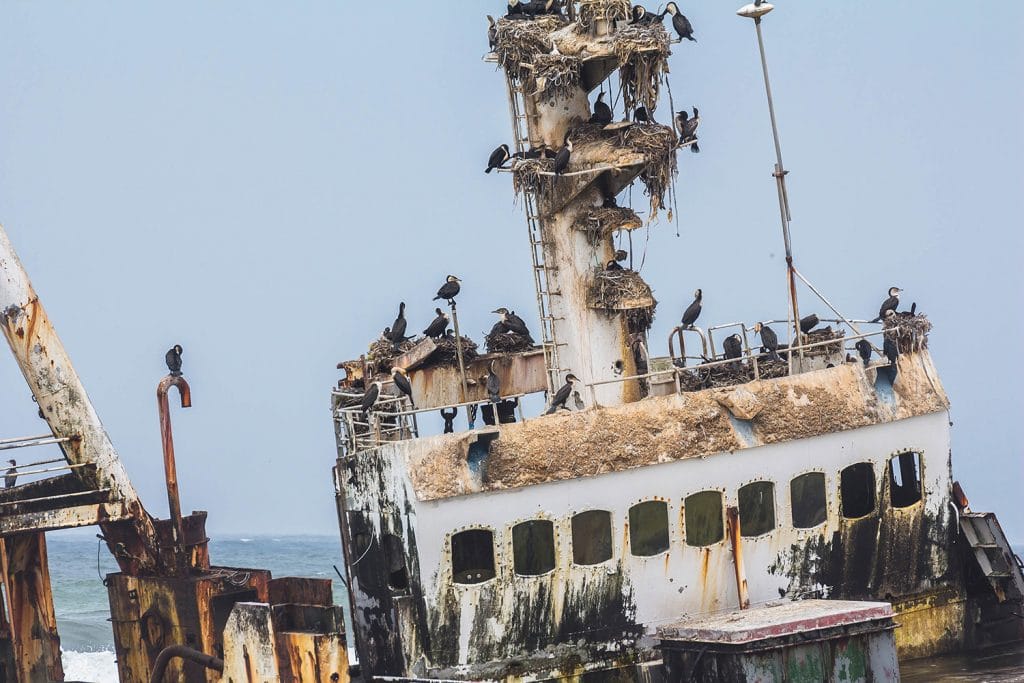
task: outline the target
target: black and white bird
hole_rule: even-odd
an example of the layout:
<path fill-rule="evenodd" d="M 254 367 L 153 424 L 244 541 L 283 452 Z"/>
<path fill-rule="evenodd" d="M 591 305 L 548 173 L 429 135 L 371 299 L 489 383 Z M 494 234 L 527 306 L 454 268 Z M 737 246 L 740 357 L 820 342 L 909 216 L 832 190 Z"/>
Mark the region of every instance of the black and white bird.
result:
<path fill-rule="evenodd" d="M 694 105 L 692 117 L 688 112 L 684 110 L 677 112 L 676 119 L 677 126 L 679 130 L 680 144 L 691 143 L 690 148 L 691 152 L 696 153 L 700 151 L 697 141 L 696 131 L 700 123 L 700 119 L 699 110 Z"/>
<path fill-rule="evenodd" d="M 607 271 L 620 271 L 624 270 L 623 266 L 614 258 L 609 260 L 606 264 L 605 269 Z"/>
<path fill-rule="evenodd" d="M 567 138 L 563 147 L 556 154 L 552 170 L 557 175 L 561 175 L 568 167 L 573 146 L 571 141 Z"/>
<path fill-rule="evenodd" d="M 382 382 L 378 381 L 374 381 L 364 394 L 361 403 L 362 415 L 365 420 L 368 411 L 376 404 L 380 396 L 382 386 Z"/>
<path fill-rule="evenodd" d="M 869 364 L 872 353 L 871 344 L 865 339 L 861 339 L 856 342 L 854 346 L 858 353 L 865 367 Z"/>
<path fill-rule="evenodd" d="M 882 304 L 879 310 L 878 316 L 872 322 L 878 322 L 882 320 L 886 317 L 886 312 L 891 310 L 895 312 L 899 304 L 899 296 L 902 291 L 900 288 L 893 286 L 888 291 L 888 297 Z"/>
<path fill-rule="evenodd" d="M 566 403 L 573 391 L 575 383 L 579 381 L 577 377 L 571 373 L 567 374 L 565 383 L 555 394 L 545 414 L 547 415 L 555 413 L 560 408 L 566 408 Z"/>
<path fill-rule="evenodd" d="M 497 26 L 495 20 L 491 15 L 487 15 L 488 25 L 488 34 L 489 49 L 493 52 L 497 46 Z"/>
<path fill-rule="evenodd" d="M 6 471 L 4 483 L 5 483 L 5 488 L 12 488 L 16 486 L 18 475 L 17 473 L 16 460 L 11 459 L 7 462 L 12 466 Z"/>
<path fill-rule="evenodd" d="M 493 403 L 498 403 L 500 399 L 501 388 L 500 379 L 494 370 L 495 361 L 493 359 L 489 365 L 485 385 L 489 400 Z"/>
<path fill-rule="evenodd" d="M 433 300 L 438 300 L 442 299 L 447 300 L 450 304 L 454 304 L 454 299 L 460 291 L 460 284 L 461 280 L 457 277 L 453 275 L 447 275 L 445 284 L 441 286 Z"/>
<path fill-rule="evenodd" d="M 732 334 L 723 341 L 724 357 L 727 359 L 737 359 L 743 356 L 742 347 L 742 340 L 739 334 Z"/>
<path fill-rule="evenodd" d="M 510 150 L 508 144 L 502 144 L 491 153 L 485 173 L 490 173 L 493 169 L 502 167 L 504 163 L 510 159 Z"/>
<path fill-rule="evenodd" d="M 183 352 L 183 349 L 181 345 L 176 344 L 165 353 L 165 361 L 171 376 L 181 376 L 182 360 L 181 356 Z"/>
<path fill-rule="evenodd" d="M 523 3 L 518 0 L 508 0 L 508 7 L 506 15 L 506 19 L 520 20 L 529 18 L 528 9 L 529 3 Z"/>
<path fill-rule="evenodd" d="M 589 121 L 590 123 L 604 126 L 610 124 L 613 119 L 613 112 L 610 106 L 604 102 L 604 91 L 600 91 L 594 104 L 593 111 Z"/>
<path fill-rule="evenodd" d="M 666 7 L 665 11 L 659 17 L 663 18 L 665 13 L 672 14 L 672 25 L 680 39 L 685 39 L 695 42 L 697 41 L 693 36 L 693 27 L 687 17 L 680 12 L 678 7 L 675 2 L 669 2 Z"/>
<path fill-rule="evenodd" d="M 804 317 L 799 321 L 799 328 L 801 333 L 807 334 L 815 328 L 820 323 L 819 317 L 815 314 L 811 314 Z"/>
<path fill-rule="evenodd" d="M 633 116 L 633 121 L 637 123 L 646 123 L 650 122 L 650 117 L 647 109 L 642 105 L 637 107 L 634 111 Z"/>
<path fill-rule="evenodd" d="M 681 320 L 683 329 L 691 329 L 701 313 L 702 303 L 702 289 L 697 289 L 694 293 L 694 300 L 685 310 Z"/>
<path fill-rule="evenodd" d="M 431 338 L 437 338 L 443 336 L 447 327 L 450 318 L 439 308 L 435 308 L 436 317 L 432 321 L 423 331 L 424 336 Z"/>
<path fill-rule="evenodd" d="M 883 344 L 883 353 L 890 364 L 884 368 L 880 368 L 888 378 L 890 383 L 894 383 L 898 373 L 898 363 L 899 351 L 897 342 L 887 334 Z"/>
<path fill-rule="evenodd" d="M 778 338 L 776 333 L 769 327 L 760 322 L 756 322 L 754 328 L 755 333 L 759 335 L 761 339 L 761 351 L 769 353 L 770 359 L 776 361 L 780 360 L 778 353 Z"/>
<path fill-rule="evenodd" d="M 399 344 L 405 340 L 405 334 L 407 327 L 407 321 L 404 314 L 406 306 L 404 302 L 400 302 L 399 312 L 394 322 L 390 328 L 390 334 L 387 336 L 397 350 Z"/>
<path fill-rule="evenodd" d="M 391 369 L 391 376 L 393 382 L 400 392 L 409 398 L 411 404 L 415 407 L 412 394 L 412 388 L 405 369 L 397 366 Z"/>
<path fill-rule="evenodd" d="M 629 23 L 632 25 L 638 25 L 645 26 L 653 24 L 659 20 L 659 15 L 656 15 L 649 12 L 641 5 L 634 5 L 631 12 L 632 17 Z"/>
<path fill-rule="evenodd" d="M 523 319 L 503 306 L 491 312 L 498 314 L 500 318 L 499 322 L 504 326 L 505 330 L 524 337 L 530 344 L 535 343 Z"/>

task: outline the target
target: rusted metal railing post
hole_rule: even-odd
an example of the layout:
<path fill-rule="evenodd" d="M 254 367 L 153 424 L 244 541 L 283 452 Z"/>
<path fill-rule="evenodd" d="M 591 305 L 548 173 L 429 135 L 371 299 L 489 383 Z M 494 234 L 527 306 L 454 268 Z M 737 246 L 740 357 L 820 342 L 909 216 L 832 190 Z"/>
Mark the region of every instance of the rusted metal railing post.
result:
<path fill-rule="evenodd" d="M 727 530 L 732 548 L 739 606 L 740 609 L 747 609 L 750 604 L 748 586 L 742 552 L 741 524 L 738 507 L 729 505 L 726 509 Z"/>
<path fill-rule="evenodd" d="M 456 351 L 460 374 L 462 390 L 462 394 L 460 402 L 466 402 L 468 399 L 468 388 L 461 338 L 457 315 L 456 304 L 454 299 L 449 302 L 452 314 L 452 320 L 456 344 Z"/>
<path fill-rule="evenodd" d="M 184 377 L 177 375 L 167 375 L 158 383 L 157 396 L 166 483 L 170 516 L 173 530 L 175 568 L 182 572 L 186 569 L 187 561 L 179 493 L 176 472 L 176 466 L 168 394 L 171 387 L 177 387 L 179 391 L 181 408 L 191 407 L 190 387 Z"/>

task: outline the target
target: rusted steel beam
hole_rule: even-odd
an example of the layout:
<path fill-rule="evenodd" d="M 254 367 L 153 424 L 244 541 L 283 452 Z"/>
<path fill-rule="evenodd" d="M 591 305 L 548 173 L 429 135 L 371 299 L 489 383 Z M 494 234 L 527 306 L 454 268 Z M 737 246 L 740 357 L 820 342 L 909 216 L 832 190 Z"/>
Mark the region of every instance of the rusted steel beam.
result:
<path fill-rule="evenodd" d="M 749 593 L 742 551 L 741 522 L 737 506 L 728 506 L 726 512 L 727 532 L 730 540 L 733 556 L 738 598 L 739 609 L 747 609 L 750 605 Z"/>
<path fill-rule="evenodd" d="M 11 681 L 61 681 L 64 677 L 60 653 L 60 643 L 53 604 L 44 532 L 22 534 L 0 539 L 0 563 L 10 625 L 10 638 L 14 656 L 15 668 Z"/>
<path fill-rule="evenodd" d="M 134 519 L 130 529 L 122 527 L 103 530 L 112 551 L 119 542 L 124 552 L 115 553 L 122 570 L 134 573 L 152 572 L 157 566 L 154 528 L 66 352 L 6 234 L 0 225 L 0 327 L 54 437 L 70 439 L 60 445 L 69 464 L 96 463 L 95 488 L 110 488 L 115 499 L 123 501 L 127 515 Z"/>
<path fill-rule="evenodd" d="M 184 545 L 184 534 L 176 470 L 176 466 L 168 394 L 171 387 L 177 387 L 179 391 L 181 408 L 191 407 L 190 387 L 182 375 L 167 375 L 158 384 L 157 397 L 166 484 L 170 518 L 172 524 L 173 536 L 174 570 L 179 574 L 186 571 L 187 561 Z"/>

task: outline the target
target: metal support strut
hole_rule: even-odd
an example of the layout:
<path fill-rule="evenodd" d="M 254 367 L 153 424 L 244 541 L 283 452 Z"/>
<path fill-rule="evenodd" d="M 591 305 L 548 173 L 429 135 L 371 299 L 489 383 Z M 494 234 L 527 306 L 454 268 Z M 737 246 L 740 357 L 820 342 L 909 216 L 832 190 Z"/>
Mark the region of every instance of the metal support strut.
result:
<path fill-rule="evenodd" d="M 184 377 L 177 375 L 167 375 L 158 383 L 157 396 L 166 483 L 170 516 L 173 530 L 175 570 L 183 574 L 186 570 L 187 564 L 182 517 L 176 471 L 176 466 L 168 394 L 171 387 L 177 387 L 179 391 L 181 408 L 191 407 L 190 387 Z"/>

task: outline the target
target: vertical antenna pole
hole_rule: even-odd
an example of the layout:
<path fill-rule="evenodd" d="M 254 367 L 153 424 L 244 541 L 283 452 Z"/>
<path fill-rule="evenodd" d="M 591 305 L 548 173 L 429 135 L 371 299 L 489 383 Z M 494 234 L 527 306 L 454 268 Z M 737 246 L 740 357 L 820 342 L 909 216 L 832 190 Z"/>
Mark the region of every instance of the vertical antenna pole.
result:
<path fill-rule="evenodd" d="M 790 303 L 789 310 L 790 319 L 789 343 L 791 349 L 795 333 L 801 359 L 804 355 L 800 339 L 799 324 L 800 320 L 790 230 L 791 216 L 788 203 L 788 196 L 785 178 L 788 172 L 784 167 L 773 99 L 771 89 L 761 27 L 761 17 L 773 8 L 766 3 L 753 8 L 754 14 L 743 14 L 750 6 L 740 10 L 741 16 L 753 16 L 759 50 L 777 160 L 774 169 L 773 175 L 776 180 L 787 267 L 787 278 Z M 792 374 L 793 357 L 791 351 L 787 356 L 790 374 Z"/>
<path fill-rule="evenodd" d="M 462 390 L 461 402 L 466 402 L 468 395 L 468 389 L 465 366 L 457 315 L 455 302 L 453 298 L 450 302 L 454 332 L 456 343 L 456 351 L 460 374 Z"/>

